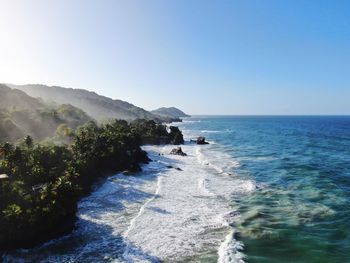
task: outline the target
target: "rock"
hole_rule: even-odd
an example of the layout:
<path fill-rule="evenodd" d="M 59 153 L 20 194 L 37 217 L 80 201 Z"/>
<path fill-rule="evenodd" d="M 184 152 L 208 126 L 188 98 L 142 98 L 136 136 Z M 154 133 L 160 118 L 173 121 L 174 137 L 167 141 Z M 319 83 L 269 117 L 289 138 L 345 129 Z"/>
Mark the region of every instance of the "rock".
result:
<path fill-rule="evenodd" d="M 197 144 L 200 145 L 209 144 L 209 143 L 205 141 L 205 137 L 198 137 L 196 141 Z"/>
<path fill-rule="evenodd" d="M 172 149 L 170 153 L 171 154 L 175 155 L 186 156 L 187 154 L 182 151 L 181 147 L 177 147 L 177 148 Z"/>
<path fill-rule="evenodd" d="M 175 145 L 183 144 L 184 142 L 183 135 L 179 128 L 174 126 L 170 126 L 170 130 L 169 137 L 171 143 Z"/>
<path fill-rule="evenodd" d="M 174 167 L 170 165 L 165 166 L 170 169 L 175 169 L 179 171 L 184 171 L 182 169 L 178 167 Z M 186 154 L 185 153 L 185 155 L 186 155 Z"/>

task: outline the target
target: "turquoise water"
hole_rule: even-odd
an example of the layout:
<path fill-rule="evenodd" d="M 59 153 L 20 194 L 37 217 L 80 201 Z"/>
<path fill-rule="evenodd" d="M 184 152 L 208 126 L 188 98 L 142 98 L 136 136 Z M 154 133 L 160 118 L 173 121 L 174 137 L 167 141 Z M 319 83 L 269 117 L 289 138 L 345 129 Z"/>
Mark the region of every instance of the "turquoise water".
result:
<path fill-rule="evenodd" d="M 232 196 L 232 207 L 241 213 L 240 221 L 234 226 L 237 230 L 235 238 L 243 242 L 247 262 L 271 263 L 280 262 L 350 262 L 350 117 L 291 117 L 201 117 L 187 119 L 180 127 L 191 134 L 201 134 L 214 143 L 213 147 L 230 155 L 239 164 L 234 167 L 227 167 L 225 173 L 254 180 L 258 187 L 252 194 L 241 196 Z"/>

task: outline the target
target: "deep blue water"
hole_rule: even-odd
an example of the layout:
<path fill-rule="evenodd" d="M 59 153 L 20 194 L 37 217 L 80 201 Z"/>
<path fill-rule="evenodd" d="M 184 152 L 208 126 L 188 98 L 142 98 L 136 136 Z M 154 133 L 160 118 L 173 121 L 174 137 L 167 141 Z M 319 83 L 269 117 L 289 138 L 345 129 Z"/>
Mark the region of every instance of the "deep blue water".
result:
<path fill-rule="evenodd" d="M 240 212 L 242 220 L 236 225 L 237 231 L 236 238 L 245 244 L 244 252 L 247 256 L 247 262 L 271 263 L 278 262 L 350 262 L 350 116 L 290 116 L 286 117 L 268 116 L 263 117 L 239 116 L 235 117 L 194 117 L 184 121 L 181 128 L 194 134 L 200 134 L 215 143 L 214 147 L 229 154 L 240 165 L 228 168 L 229 173 L 254 180 L 259 188 L 250 195 L 232 197 L 232 206 Z"/>

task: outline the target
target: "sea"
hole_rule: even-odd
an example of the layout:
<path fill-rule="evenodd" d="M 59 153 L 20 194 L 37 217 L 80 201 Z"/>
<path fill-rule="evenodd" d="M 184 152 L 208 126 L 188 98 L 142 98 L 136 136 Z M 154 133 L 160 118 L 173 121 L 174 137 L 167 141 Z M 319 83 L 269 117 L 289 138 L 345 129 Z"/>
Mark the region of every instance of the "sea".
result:
<path fill-rule="evenodd" d="M 180 123 L 171 123 L 183 131 L 185 142 L 181 147 L 187 156 L 170 155 L 172 145 L 144 146 L 153 162 L 143 166 L 143 172 L 131 175 L 120 173 L 95 186 L 93 193 L 81 200 L 78 206 L 77 220 L 74 232 L 34 248 L 14 250 L 3 255 L 3 262 L 157 262 L 282 263 L 286 262 L 301 263 L 327 263 L 350 262 L 350 116 L 196 116 L 185 119 Z M 190 140 L 203 135 L 210 144 L 198 146 Z"/>

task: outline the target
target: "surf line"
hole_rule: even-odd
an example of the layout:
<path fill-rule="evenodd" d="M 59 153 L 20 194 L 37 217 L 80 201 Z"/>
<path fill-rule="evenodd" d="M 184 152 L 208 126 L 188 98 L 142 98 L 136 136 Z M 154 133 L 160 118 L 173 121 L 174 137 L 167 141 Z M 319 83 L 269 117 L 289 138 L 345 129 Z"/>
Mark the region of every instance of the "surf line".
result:
<path fill-rule="evenodd" d="M 123 237 L 125 241 L 126 241 L 127 238 L 130 232 L 134 227 L 136 221 L 144 212 L 147 205 L 157 198 L 158 198 L 161 187 L 161 184 L 163 176 L 159 176 L 157 180 L 156 190 L 152 197 L 145 202 L 141 207 L 139 211 L 135 217 L 131 219 L 130 223 L 126 231 L 124 232 Z M 123 254 L 123 258 L 128 262 L 133 262 L 133 261 L 130 255 L 134 250 L 131 245 L 130 242 L 125 242 L 126 244 L 126 247 Z"/>

